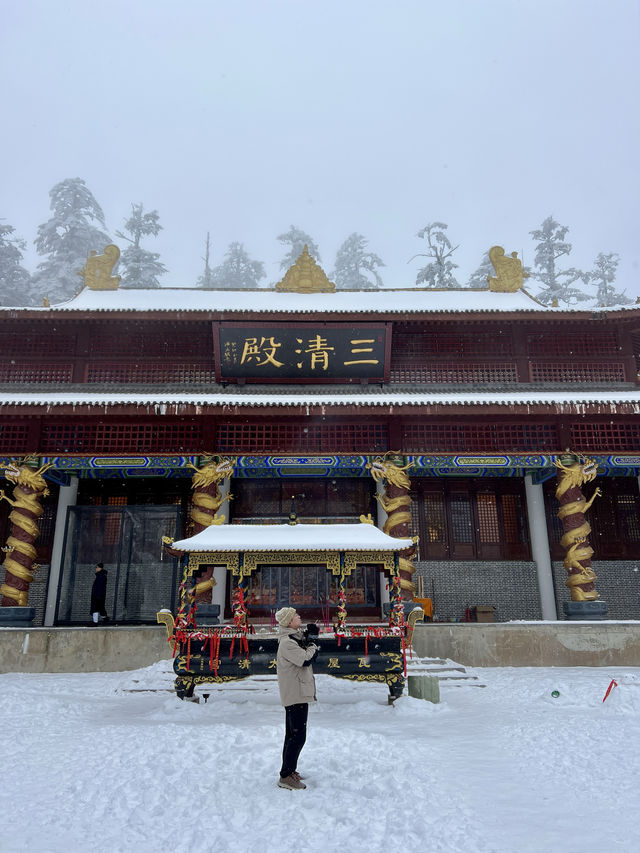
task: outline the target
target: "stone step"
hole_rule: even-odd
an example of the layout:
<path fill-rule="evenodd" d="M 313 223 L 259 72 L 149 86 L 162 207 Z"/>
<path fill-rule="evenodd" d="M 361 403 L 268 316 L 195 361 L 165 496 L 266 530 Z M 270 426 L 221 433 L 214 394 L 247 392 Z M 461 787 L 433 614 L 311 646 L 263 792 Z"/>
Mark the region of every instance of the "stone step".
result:
<path fill-rule="evenodd" d="M 459 675 L 442 675 L 439 680 L 450 683 L 459 684 L 480 684 L 485 686 L 478 676 L 470 673 L 466 673 Z"/>
<path fill-rule="evenodd" d="M 437 678 L 439 682 L 454 686 L 468 686 L 485 687 L 486 685 L 479 680 L 478 676 L 467 673 L 466 668 L 454 661 L 437 658 L 414 658 L 407 661 L 407 675 L 423 675 Z"/>
<path fill-rule="evenodd" d="M 434 674 L 442 672 L 460 672 L 464 673 L 467 671 L 462 667 L 457 666 L 455 667 L 450 667 L 412 666 L 407 665 L 407 670 L 408 674 L 423 674 L 432 673 Z"/>

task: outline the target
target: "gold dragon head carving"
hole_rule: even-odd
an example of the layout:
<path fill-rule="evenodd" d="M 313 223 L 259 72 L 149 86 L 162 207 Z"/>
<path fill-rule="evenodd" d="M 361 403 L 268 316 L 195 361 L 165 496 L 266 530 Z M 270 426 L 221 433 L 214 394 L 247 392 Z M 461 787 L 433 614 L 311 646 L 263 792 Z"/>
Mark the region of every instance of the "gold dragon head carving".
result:
<path fill-rule="evenodd" d="M 593 459 L 585 457 L 575 456 L 572 463 L 565 456 L 565 460 L 570 464 L 564 464 L 561 459 L 556 460 L 554 464 L 558 469 L 560 482 L 556 494 L 562 494 L 571 488 L 580 487 L 585 483 L 594 480 L 597 475 L 597 465 Z"/>
<path fill-rule="evenodd" d="M 12 461 L 9 465 L 5 466 L 3 473 L 4 477 L 15 485 L 25 488 L 35 493 L 39 493 L 45 496 L 49 494 L 46 482 L 43 475 L 52 465 L 52 463 L 48 463 L 35 470 L 27 465 L 28 459 L 20 461 Z"/>
<path fill-rule="evenodd" d="M 411 489 L 410 479 L 405 472 L 414 464 L 411 462 L 404 466 L 399 465 L 387 458 L 390 454 L 394 456 L 398 455 L 396 452 L 390 451 L 382 457 L 378 457 L 365 466 L 371 471 L 372 476 L 376 482 L 380 482 L 385 481 L 389 484 L 394 485 L 400 488 Z"/>
<path fill-rule="evenodd" d="M 236 462 L 236 458 L 229 458 L 223 457 L 212 461 L 199 468 L 191 464 L 188 466 L 194 469 L 195 473 L 192 479 L 193 488 L 201 488 L 220 483 L 224 479 L 232 476 Z"/>

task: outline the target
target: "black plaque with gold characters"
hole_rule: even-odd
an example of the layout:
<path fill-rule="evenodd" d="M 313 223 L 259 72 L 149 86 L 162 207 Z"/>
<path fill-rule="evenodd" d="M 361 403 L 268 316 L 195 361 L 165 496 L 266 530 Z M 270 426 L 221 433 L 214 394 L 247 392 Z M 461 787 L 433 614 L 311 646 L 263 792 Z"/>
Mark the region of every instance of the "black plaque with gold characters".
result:
<path fill-rule="evenodd" d="M 287 323 L 257 324 L 227 322 L 214 324 L 215 367 L 217 382 L 326 382 L 388 381 L 391 334 L 388 323 L 351 324 L 345 323 Z"/>

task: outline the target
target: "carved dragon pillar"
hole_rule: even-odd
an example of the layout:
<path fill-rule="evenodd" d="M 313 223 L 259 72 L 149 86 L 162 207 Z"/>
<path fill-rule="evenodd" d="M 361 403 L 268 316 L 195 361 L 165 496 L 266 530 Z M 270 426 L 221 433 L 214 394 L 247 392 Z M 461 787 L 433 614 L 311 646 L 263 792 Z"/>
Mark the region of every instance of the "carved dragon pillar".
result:
<path fill-rule="evenodd" d="M 561 540 L 561 546 L 567 550 L 563 564 L 568 573 L 566 584 L 571 593 L 571 600 L 575 602 L 594 601 L 600 597 L 593 584 L 597 577 L 591 567 L 591 557 L 594 552 L 589 543 L 588 537 L 591 528 L 584 515 L 602 491 L 597 487 L 588 502 L 581 491 L 582 484 L 592 481 L 596 477 L 597 469 L 593 460 L 576 457 L 564 458 L 567 465 L 559 460 L 554 463 L 558 467 L 556 497 L 561 505 L 557 514 L 562 523 L 564 534 Z"/>
<path fill-rule="evenodd" d="M 406 473 L 411 464 L 401 467 L 389 460 L 386 453 L 384 457 L 380 457 L 367 464 L 375 481 L 385 483 L 385 494 L 375 496 L 388 516 L 383 528 L 384 533 L 396 538 L 410 538 L 411 513 L 410 480 Z M 413 560 L 416 550 L 416 544 L 400 552 L 399 566 L 400 584 L 402 600 L 411 601 L 415 590 L 412 577 L 416 570 Z"/>
<path fill-rule="evenodd" d="M 33 579 L 38 566 L 34 564 L 36 553 L 34 543 L 39 533 L 38 520 L 43 514 L 41 499 L 49 494 L 43 474 L 51 465 L 45 465 L 36 470 L 23 463 L 13 463 L 4 469 L 4 477 L 14 484 L 13 500 L 6 496 L 3 490 L 0 490 L 0 499 L 6 500 L 13 508 L 9 516 L 11 523 L 11 529 L 6 545 L 3 549 L 7 554 L 4 561 L 5 579 L 0 588 L 0 607 L 27 607 L 29 586 Z"/>
<path fill-rule="evenodd" d="M 224 502 L 232 497 L 228 494 L 223 496 L 219 487 L 223 480 L 233 474 L 235 459 L 222 458 L 217 461 L 212 461 L 199 468 L 191 466 L 195 471 L 192 480 L 193 490 L 191 516 L 192 530 L 192 536 L 212 525 L 225 523 L 225 515 L 215 516 Z M 212 589 L 216 582 L 213 578 L 213 567 L 208 567 L 200 576 L 195 587 L 195 604 L 210 604 L 212 600 Z"/>

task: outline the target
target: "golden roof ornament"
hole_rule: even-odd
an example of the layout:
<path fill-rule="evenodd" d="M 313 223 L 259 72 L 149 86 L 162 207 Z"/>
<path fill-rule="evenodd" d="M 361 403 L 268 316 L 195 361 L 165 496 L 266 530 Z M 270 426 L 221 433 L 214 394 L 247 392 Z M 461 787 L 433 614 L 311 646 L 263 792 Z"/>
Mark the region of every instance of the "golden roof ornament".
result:
<path fill-rule="evenodd" d="M 91 251 L 84 268 L 77 274 L 84 278 L 85 284 L 90 290 L 117 290 L 121 279 L 120 276 L 110 276 L 113 268 L 120 258 L 120 250 L 115 244 L 109 244 L 104 249 L 102 255 L 98 255 L 96 251 Z"/>
<path fill-rule="evenodd" d="M 309 254 L 307 245 L 305 244 L 302 252 L 296 261 L 289 269 L 282 280 L 276 284 L 275 290 L 282 292 L 312 293 L 327 292 L 335 292 L 336 288 L 334 283 L 330 281 L 322 269 Z"/>
<path fill-rule="evenodd" d="M 494 246 L 488 251 L 489 258 L 496 272 L 496 277 L 487 276 L 490 291 L 497 292 L 515 292 L 523 287 L 523 279 L 529 277 L 529 273 L 523 270 L 522 264 L 521 260 L 517 258 L 517 252 L 512 252 L 510 257 L 506 257 L 504 248 L 500 246 Z"/>

